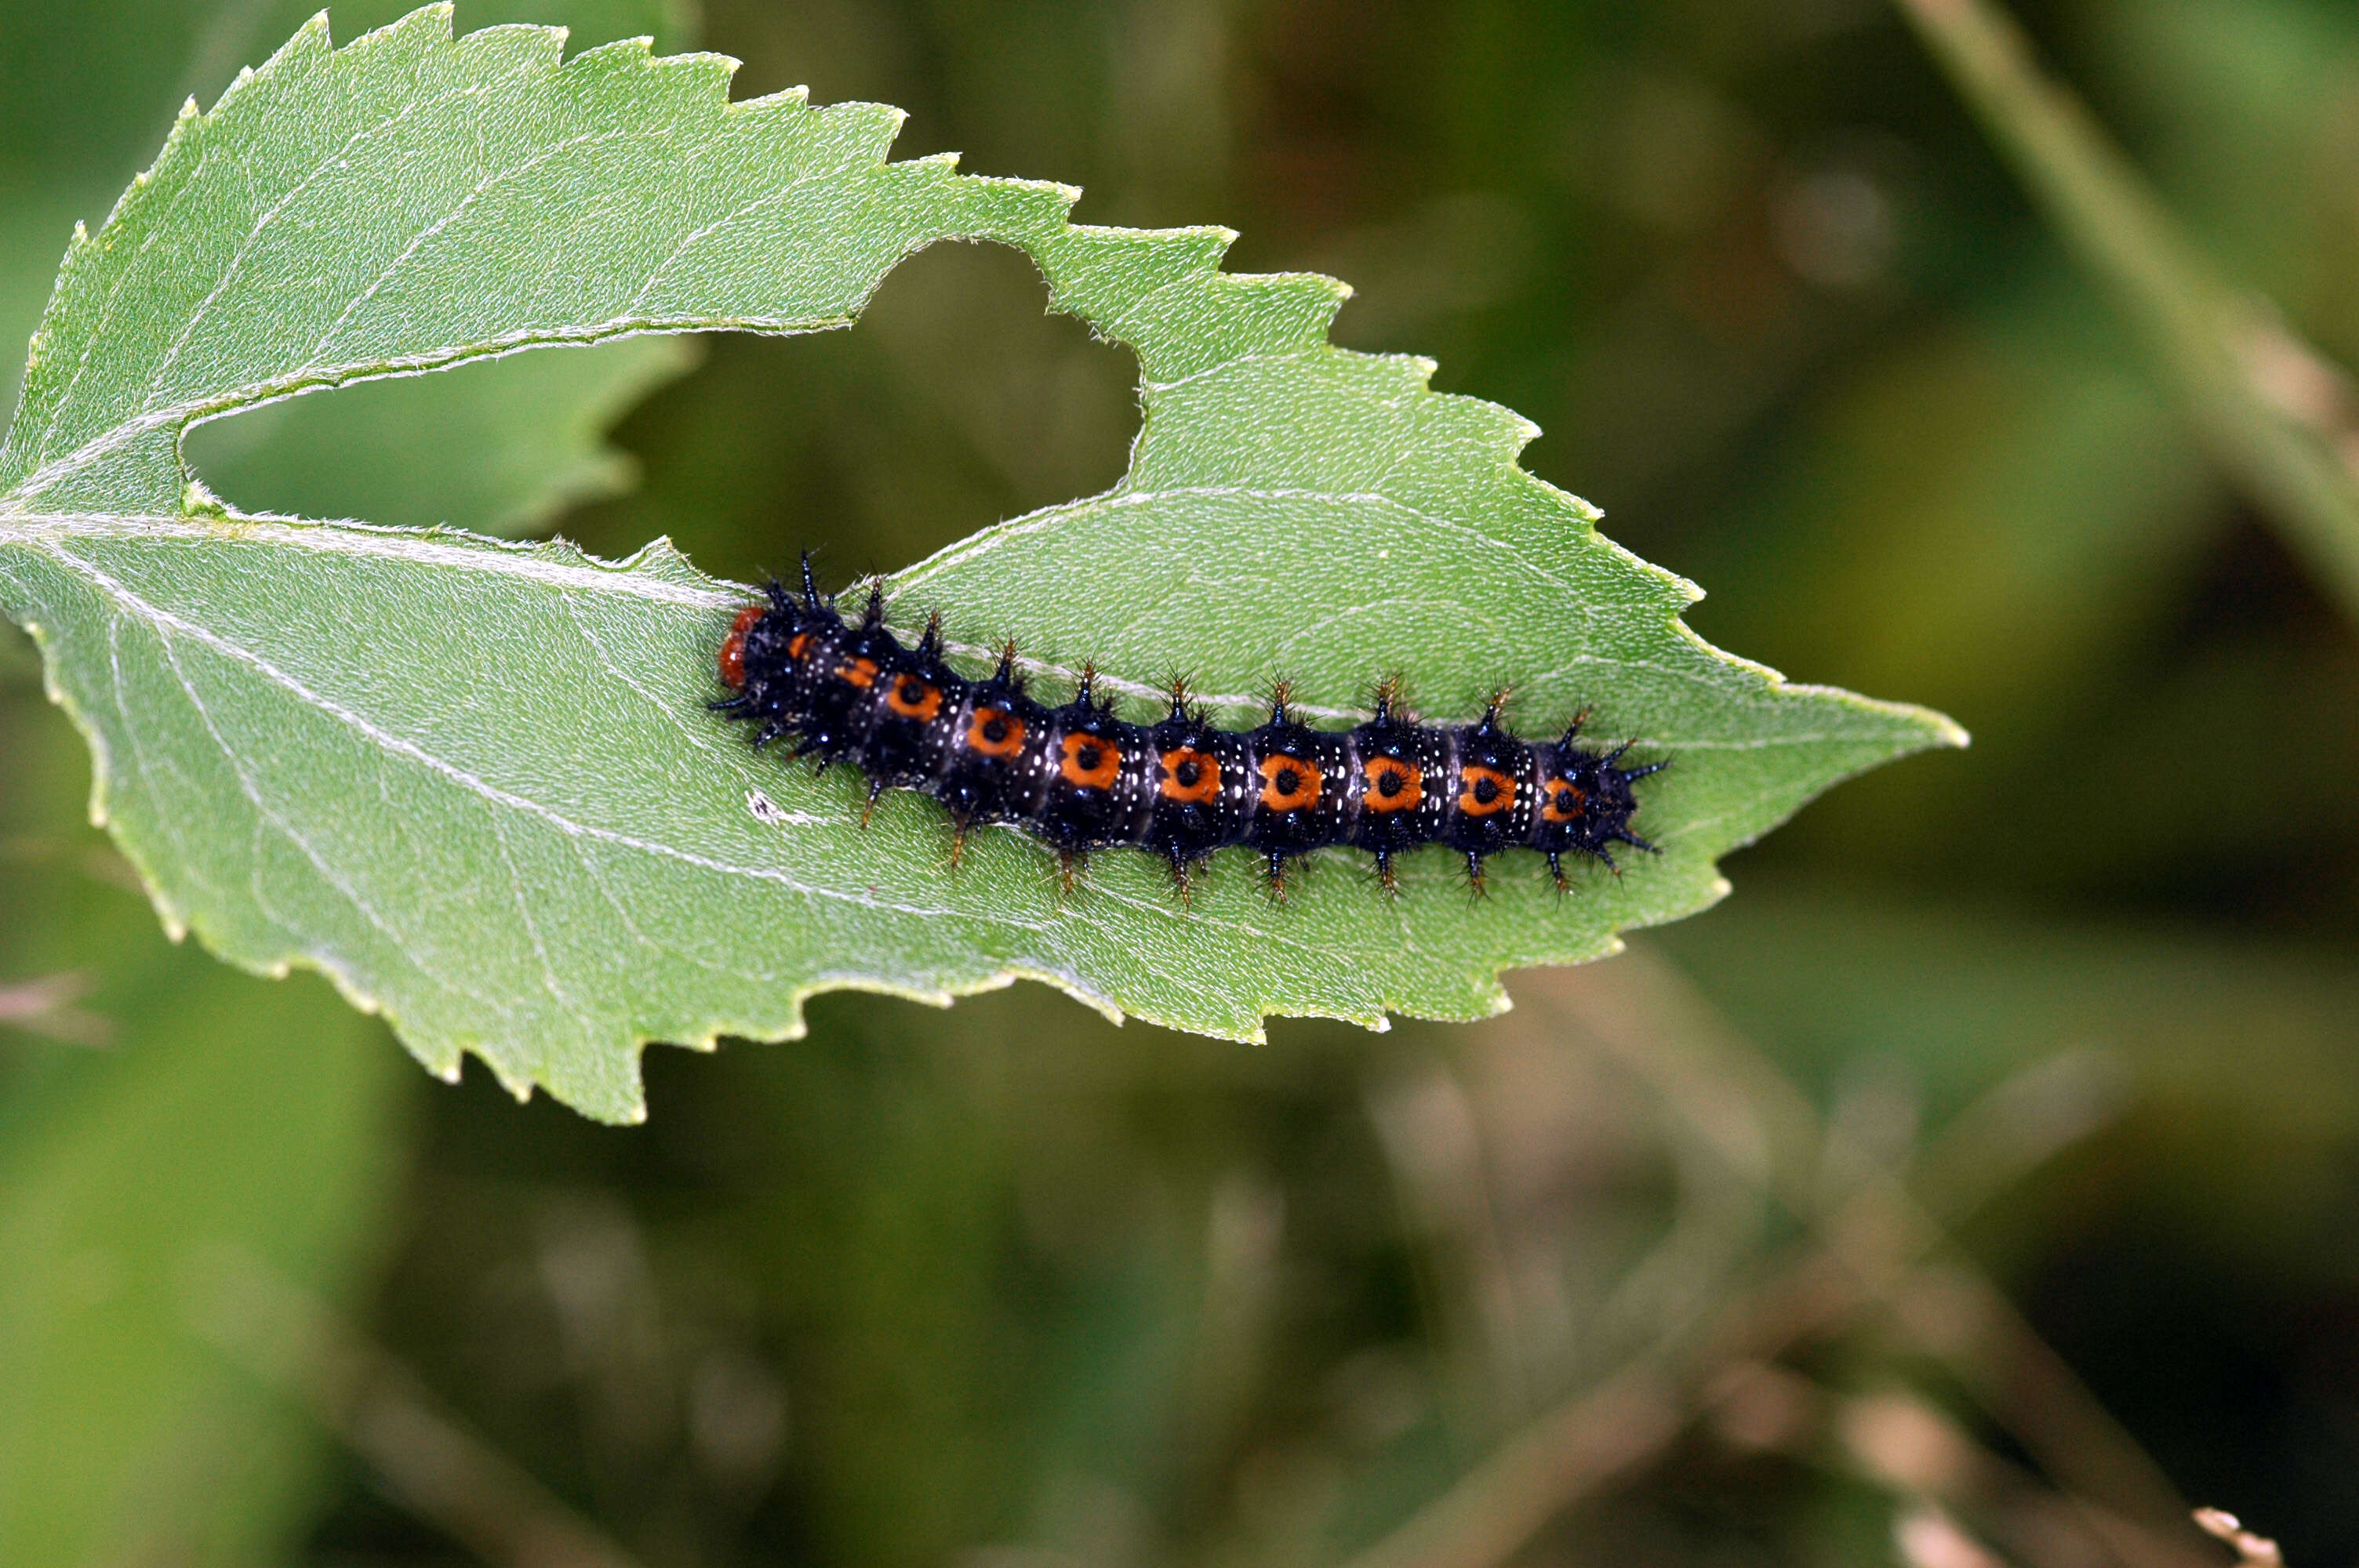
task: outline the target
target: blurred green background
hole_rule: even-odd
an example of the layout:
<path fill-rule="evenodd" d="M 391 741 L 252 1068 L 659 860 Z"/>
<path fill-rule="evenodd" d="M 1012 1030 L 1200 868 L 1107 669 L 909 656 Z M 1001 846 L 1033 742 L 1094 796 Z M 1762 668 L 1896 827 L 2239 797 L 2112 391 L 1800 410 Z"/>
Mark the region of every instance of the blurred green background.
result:
<path fill-rule="evenodd" d="M 1598 967 L 1519 979 L 1516 1012 L 1476 1028 L 1274 1026 L 1263 1049 L 1124 1028 L 1028 985 L 940 1011 L 865 997 L 821 1000 L 805 1042 L 648 1055 L 650 1123 L 624 1130 L 426 1076 L 314 978 L 262 982 L 168 942 L 125 866 L 84 823 L 87 764 L 20 633 L 0 627 L 0 1562 L 10 1564 L 1496 1563 L 2193 1563 L 2226 1560 L 2183 1516 L 2216 1503 L 2279 1539 L 2299 1568 L 2359 1556 L 2359 637 L 2219 466 L 1907 29 L 1879 0 L 707 0 L 459 6 L 459 21 L 568 20 L 581 43 L 645 31 L 742 58 L 740 95 L 793 86 L 909 109 L 902 156 L 957 148 L 971 170 L 1077 182 L 1088 222 L 1233 226 L 1235 269 L 1322 269 L 1354 284 L 1340 341 L 1439 358 L 1438 385 L 1508 403 L 1545 427 L 1527 465 L 1604 507 L 1613 536 L 1713 590 L 1690 619 L 1708 638 L 1794 675 L 1946 709 L 1977 741 L 1849 784 L 1730 866 L 1734 898 Z M 708 571 L 745 579 L 818 545 L 834 576 L 901 565 L 996 519 L 1111 483 L 1136 420 L 1128 359 L 1060 317 L 1016 254 L 951 246 L 905 264 L 852 332 L 559 351 L 297 402 L 199 431 L 193 460 L 242 505 L 565 534 L 613 553 L 668 532 Z M 2045 0 L 2019 16 L 2215 261 L 2343 363 L 2359 363 L 2359 15 L 2343 0 Z M 0 340 L 26 340 L 74 219 L 99 220 L 191 92 L 207 102 L 303 19 L 288 0 L 0 0 Z M 336 7 L 340 40 L 401 7 Z"/>

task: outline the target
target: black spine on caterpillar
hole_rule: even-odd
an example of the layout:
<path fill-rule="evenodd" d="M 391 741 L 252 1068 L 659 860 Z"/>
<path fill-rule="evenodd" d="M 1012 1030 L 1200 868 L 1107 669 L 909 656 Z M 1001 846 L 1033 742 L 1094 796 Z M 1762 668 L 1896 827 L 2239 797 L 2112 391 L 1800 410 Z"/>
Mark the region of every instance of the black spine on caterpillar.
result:
<path fill-rule="evenodd" d="M 1250 848 L 1280 890 L 1288 863 L 1319 849 L 1345 845 L 1369 852 L 1388 892 L 1400 852 L 1438 842 L 1461 854 L 1477 892 L 1486 857 L 1518 847 L 1541 852 L 1560 890 L 1567 886 L 1563 857 L 1585 854 L 1613 868 L 1612 845 L 1655 849 L 1631 830 L 1635 782 L 1669 765 L 1618 766 L 1629 744 L 1601 753 L 1578 745 L 1579 717 L 1555 742 L 1520 741 L 1502 722 L 1503 696 L 1472 726 L 1421 726 L 1399 712 L 1397 683 L 1381 686 L 1372 719 L 1348 731 L 1316 730 L 1296 720 L 1282 683 L 1263 725 L 1243 733 L 1217 729 L 1175 683 L 1167 717 L 1148 726 L 1120 719 L 1087 669 L 1071 700 L 1051 708 L 1030 697 L 1008 648 L 989 677 L 970 681 L 944 662 L 938 621 L 909 648 L 885 628 L 882 595 L 873 589 L 858 620 L 849 620 L 817 589 L 807 559 L 799 597 L 774 580 L 765 602 L 741 610 L 719 652 L 720 678 L 732 694 L 715 707 L 756 727 L 756 744 L 793 737 L 797 754 L 853 764 L 868 778 L 870 806 L 886 788 L 919 789 L 945 806 L 960 836 L 988 824 L 1014 824 L 1059 851 L 1069 870 L 1088 850 L 1118 846 L 1142 849 L 1166 860 L 1182 891 L 1213 851 L 1236 844 Z"/>

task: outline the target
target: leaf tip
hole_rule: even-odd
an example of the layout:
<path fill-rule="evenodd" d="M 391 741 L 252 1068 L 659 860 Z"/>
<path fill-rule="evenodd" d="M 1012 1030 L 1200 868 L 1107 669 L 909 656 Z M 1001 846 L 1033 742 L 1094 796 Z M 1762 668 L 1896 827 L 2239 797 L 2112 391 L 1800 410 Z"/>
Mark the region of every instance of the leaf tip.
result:
<path fill-rule="evenodd" d="M 579 67 L 582 61 L 594 59 L 600 63 L 622 60 L 642 66 L 658 63 L 654 53 L 654 38 L 649 35 L 640 34 L 609 40 L 583 49 L 568 62 L 570 67 Z M 721 64 L 724 74 L 733 74 L 739 62 L 729 57 L 705 54 L 664 57 L 660 63 L 669 65 L 684 60 L 709 65 Z M 571 38 L 571 29 L 559 26 L 556 30 Z"/>
<path fill-rule="evenodd" d="M 331 15 L 329 8 L 323 7 L 310 16 L 288 38 L 288 42 L 273 54 L 266 67 L 291 55 L 300 48 L 332 49 Z"/>

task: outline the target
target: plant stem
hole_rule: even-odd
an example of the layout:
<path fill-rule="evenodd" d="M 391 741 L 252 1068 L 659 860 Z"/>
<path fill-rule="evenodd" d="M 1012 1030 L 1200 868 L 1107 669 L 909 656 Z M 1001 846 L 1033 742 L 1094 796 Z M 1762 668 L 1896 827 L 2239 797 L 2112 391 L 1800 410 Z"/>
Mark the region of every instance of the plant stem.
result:
<path fill-rule="evenodd" d="M 1988 0 L 1893 0 L 2068 244 L 2124 311 L 2169 386 L 2217 460 L 2260 505 L 2346 613 L 2359 621 L 2359 431 L 2345 373 L 2287 328 L 2271 303 L 2219 277 L 2128 159 L 2072 92 L 2043 71 L 2014 19 Z"/>

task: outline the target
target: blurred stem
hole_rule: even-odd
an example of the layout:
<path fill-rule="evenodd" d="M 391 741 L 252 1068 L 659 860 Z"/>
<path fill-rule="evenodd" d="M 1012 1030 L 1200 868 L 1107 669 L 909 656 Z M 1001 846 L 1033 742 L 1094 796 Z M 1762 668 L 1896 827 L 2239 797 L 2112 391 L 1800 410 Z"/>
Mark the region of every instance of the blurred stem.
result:
<path fill-rule="evenodd" d="M 113 1039 L 112 1021 L 74 1005 L 92 989 L 92 979 L 87 973 L 74 972 L 0 985 L 0 1027 L 9 1025 L 71 1044 L 102 1047 Z"/>
<path fill-rule="evenodd" d="M 190 1276 L 191 1327 L 269 1383 L 304 1400 L 330 1431 L 375 1470 L 395 1500 L 495 1568 L 638 1568 L 635 1558 L 439 1404 L 409 1368 L 336 1316 L 326 1304 L 243 1249 L 223 1247 L 206 1254 Z"/>
<path fill-rule="evenodd" d="M 2359 434 L 2344 374 L 2324 356 L 2288 330 L 2270 303 L 2217 276 L 2143 178 L 2076 95 L 2040 70 L 2027 40 L 2008 15 L 1985 0 L 1894 0 L 2068 244 L 2115 300 L 2214 456 L 2267 512 L 2286 539 L 2354 620 L 2359 620 Z"/>
<path fill-rule="evenodd" d="M 2244 1529 L 2235 1516 L 2216 1509 L 2205 1508 L 2194 1510 L 2194 1520 L 2203 1530 L 2230 1545 L 2239 1554 L 2236 1568 L 2282 1568 L 2283 1558 L 2276 1542 Z"/>
<path fill-rule="evenodd" d="M 1910 1508 L 1902 1518 L 1949 1523 L 1948 1541 L 1919 1533 L 1913 1552 L 1904 1533 L 1900 1557 L 1913 1568 L 1957 1567 L 2006 1562 L 1957 1527 L 1952 1515 L 1976 1519 L 1995 1530 L 2017 1556 L 2038 1568 L 2083 1568 L 2092 1563 L 2178 1563 L 2185 1568 L 2206 1568 L 2215 1560 L 2190 1540 L 2158 1538 L 2145 1526 L 2061 1489 L 1973 1438 L 1956 1418 L 1932 1400 L 1899 1385 L 1864 1393 L 1844 1391 L 1779 1367 L 1758 1365 L 1732 1372 L 1718 1434 L 1740 1449 L 1762 1445 L 1806 1464 L 1825 1465 L 1870 1482 Z M 1774 1429 L 1759 1425 L 1764 1404 L 1777 1412 Z"/>
<path fill-rule="evenodd" d="M 1919 1346 L 1949 1365 L 2010 1433 L 2040 1460 L 2090 1532 L 2127 1568 L 2198 1568 L 2203 1560 L 2167 1528 L 2187 1517 L 2168 1479 L 1950 1239 L 1947 1227 L 2107 1117 L 2104 1107 L 2070 1087 L 2093 1070 L 2086 1057 L 2038 1065 L 2026 1076 L 2037 1097 L 2011 1079 L 1960 1115 L 1953 1126 L 1984 1149 L 1973 1157 L 1944 1135 L 1930 1170 L 1936 1191 L 1920 1197 L 1904 1182 L 1918 1170 L 1870 1172 L 1839 1195 L 1821 1188 L 1829 1134 L 1807 1098 L 1678 974 L 1636 950 L 1604 968 L 1559 971 L 1517 988 L 1533 1027 L 1565 1029 L 1617 1062 L 1728 1158 L 1731 1167 L 1807 1227 L 1781 1267 L 1696 1322 L 1671 1314 L 1656 1339 L 1607 1379 L 1527 1424 L 1348 1568 L 1495 1568 L 1514 1559 L 1551 1519 L 1653 1459 L 1729 1394 L 1731 1370 L 1760 1368 L 1880 1308 Z M 2060 1098 L 2082 1098 L 2083 1106 L 2024 1128 L 2020 1114 Z"/>

